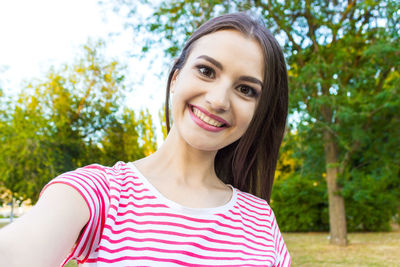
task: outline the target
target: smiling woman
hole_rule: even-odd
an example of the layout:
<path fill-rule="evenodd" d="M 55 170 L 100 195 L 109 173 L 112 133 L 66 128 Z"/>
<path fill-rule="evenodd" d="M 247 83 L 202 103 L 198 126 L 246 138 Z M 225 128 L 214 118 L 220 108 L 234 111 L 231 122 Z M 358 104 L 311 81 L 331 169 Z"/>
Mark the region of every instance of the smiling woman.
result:
<path fill-rule="evenodd" d="M 261 23 L 245 13 L 235 13 L 214 18 L 204 24 L 190 37 L 171 70 L 167 85 L 166 111 L 169 133 L 163 145 L 153 154 L 140 160 L 128 163 L 118 162 L 112 167 L 91 165 L 61 175 L 50 182 L 44 189 L 37 205 L 25 216 L 0 232 L 0 266 L 25 266 L 31 262 L 37 262 L 39 266 L 65 265 L 70 259 L 75 259 L 82 266 L 290 266 L 290 257 L 280 232 L 273 212 L 268 204 L 271 192 L 278 152 L 285 128 L 288 100 L 287 74 L 281 49 L 274 38 Z M 169 105 L 171 93 L 173 125 L 169 126 Z"/>
<path fill-rule="evenodd" d="M 261 48 L 257 41 L 247 37 L 235 30 L 222 30 L 204 36 L 195 43 L 184 65 L 179 69 L 175 70 L 171 80 L 171 91 L 173 95 L 172 102 L 174 123 L 169 134 L 169 139 L 184 140 L 189 146 L 201 151 L 215 152 L 238 140 L 247 129 L 252 119 L 261 93 L 264 68 L 263 53 Z"/>

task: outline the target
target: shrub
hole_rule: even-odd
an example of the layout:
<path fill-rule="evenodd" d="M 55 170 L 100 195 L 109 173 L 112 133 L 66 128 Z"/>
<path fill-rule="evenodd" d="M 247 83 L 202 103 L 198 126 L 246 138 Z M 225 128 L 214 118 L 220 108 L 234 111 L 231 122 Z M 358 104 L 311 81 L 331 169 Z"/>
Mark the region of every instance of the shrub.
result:
<path fill-rule="evenodd" d="M 310 177 L 305 177 L 298 174 L 294 174 L 286 179 L 278 180 L 275 183 L 272 195 L 271 205 L 274 210 L 281 231 L 286 232 L 324 231 L 329 230 L 328 204 L 327 196 L 326 183 L 322 178 Z"/>
<path fill-rule="evenodd" d="M 399 186 L 395 179 L 390 179 L 390 177 L 382 176 L 377 172 L 366 174 L 354 171 L 351 174 L 351 179 L 344 184 L 343 194 L 345 198 L 347 222 L 348 231 L 387 231 L 391 230 L 390 224 L 393 218 L 398 212 L 399 199 L 398 198 L 397 191 L 393 188 Z"/>

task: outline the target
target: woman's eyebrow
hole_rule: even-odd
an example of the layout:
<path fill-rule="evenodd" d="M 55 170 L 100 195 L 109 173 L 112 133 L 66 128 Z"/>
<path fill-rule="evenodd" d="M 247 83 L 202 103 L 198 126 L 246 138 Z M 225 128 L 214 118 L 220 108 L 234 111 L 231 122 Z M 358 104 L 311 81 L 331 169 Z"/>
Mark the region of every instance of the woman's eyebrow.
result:
<path fill-rule="evenodd" d="M 198 57 L 197 58 L 197 59 L 201 58 L 206 60 L 213 64 L 214 65 L 221 70 L 223 70 L 223 67 L 221 63 L 214 59 L 206 55 L 202 55 Z"/>
<path fill-rule="evenodd" d="M 260 88 L 263 88 L 263 84 L 259 79 L 249 76 L 241 76 L 240 75 L 239 80 L 246 81 L 258 84 L 262 87 Z"/>

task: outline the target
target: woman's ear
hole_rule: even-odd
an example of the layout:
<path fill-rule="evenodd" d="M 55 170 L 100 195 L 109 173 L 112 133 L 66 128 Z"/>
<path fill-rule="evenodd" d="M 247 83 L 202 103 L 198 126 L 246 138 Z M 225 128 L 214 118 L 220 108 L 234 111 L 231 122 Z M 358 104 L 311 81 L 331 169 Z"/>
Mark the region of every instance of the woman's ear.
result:
<path fill-rule="evenodd" d="M 179 69 L 176 69 L 173 74 L 171 81 L 170 88 L 170 92 L 173 93 L 174 93 L 175 89 L 175 84 L 176 84 L 179 73 Z"/>

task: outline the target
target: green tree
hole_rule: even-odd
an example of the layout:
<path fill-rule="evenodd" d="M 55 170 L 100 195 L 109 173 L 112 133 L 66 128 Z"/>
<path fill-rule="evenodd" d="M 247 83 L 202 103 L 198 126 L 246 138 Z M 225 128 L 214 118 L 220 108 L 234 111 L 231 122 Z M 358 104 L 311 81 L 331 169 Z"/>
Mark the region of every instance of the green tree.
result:
<path fill-rule="evenodd" d="M 84 55 L 79 59 L 77 63 L 70 66 L 66 65 L 58 72 L 53 71 L 48 75 L 47 80 L 40 84 L 32 85 L 41 100 L 41 108 L 46 111 L 46 116 L 52 124 L 55 137 L 57 144 L 55 148 L 59 150 L 59 154 L 62 155 L 58 169 L 66 171 L 89 163 L 93 159 L 87 156 L 85 144 L 98 142 L 106 126 L 110 124 L 116 119 L 116 115 L 122 103 L 122 98 L 124 91 L 124 70 L 117 61 L 105 62 L 104 52 L 105 44 L 99 41 L 97 44 L 90 44 L 83 47 Z"/>
<path fill-rule="evenodd" d="M 1 105 L 0 112 L 0 147 L 4 147 L 6 144 L 6 140 L 5 136 L 8 130 L 7 118 L 7 114 L 8 108 L 7 101 L 4 95 L 3 91 L 1 87 L 2 86 L 1 79 L 0 82 L 0 107 Z M 5 187 L 4 183 L 0 178 L 0 205 L 1 207 L 4 203 L 8 203 L 12 202 L 12 197 L 10 191 Z M 2 159 L 1 155 L 0 159 Z"/>
<path fill-rule="evenodd" d="M 117 2 L 121 10 L 128 10 L 127 19 L 135 33 L 155 33 L 144 41 L 143 51 L 148 51 L 153 45 L 161 45 L 168 56 L 174 57 L 188 35 L 203 22 L 211 17 L 227 12 L 249 10 L 263 17 L 266 24 L 283 43 L 284 51 L 286 55 L 290 77 L 290 112 L 300 117 L 300 122 L 295 126 L 301 136 L 313 136 L 307 139 L 313 142 L 309 147 L 313 147 L 322 152 L 318 157 L 313 154 L 318 162 L 323 158 L 323 170 L 320 174 L 325 173 L 328 193 L 331 243 L 341 245 L 347 244 L 346 215 L 342 188 L 358 176 L 353 173 L 354 169 L 361 170 L 355 161 L 361 157 L 364 161 L 362 166 L 370 166 L 365 171 L 370 171 L 375 166 L 385 170 L 399 165 L 399 151 L 399 120 L 394 108 L 399 106 L 398 90 L 399 78 L 399 49 L 398 44 L 400 28 L 399 13 L 400 5 L 398 1 L 391 0 L 379 1 L 322 1 L 318 0 L 294 1 L 213 1 L 172 0 L 153 4 L 147 1 L 121 1 Z M 151 6 L 154 11 L 152 15 L 133 24 L 132 19 L 139 15 L 137 11 L 140 5 Z M 394 176 L 398 178 L 398 168 L 393 171 L 387 171 L 379 177 Z M 309 160 L 310 164 L 303 169 L 314 168 L 313 160 Z M 379 145 L 382 149 L 376 150 Z"/>
<path fill-rule="evenodd" d="M 1 184 L 11 192 L 12 198 L 21 201 L 30 198 L 33 194 L 36 198 L 38 194 L 36 184 L 45 184 L 44 178 L 55 175 L 53 166 L 54 160 L 54 155 L 51 146 L 51 133 L 47 130 L 47 121 L 42 117 L 40 112 L 37 112 L 37 103 L 27 102 L 29 101 L 25 96 L 21 96 L 20 101 L 24 100 L 24 105 L 28 105 L 23 110 L 20 106 L 16 106 L 12 114 L 12 118 L 6 123 L 1 132 L 1 136 L 3 143 L 0 149 L 0 174 Z"/>
<path fill-rule="evenodd" d="M 392 145 L 398 144 L 399 139 L 395 132 L 399 125 L 394 112 L 394 107 L 399 105 L 399 100 L 395 96 L 398 90 L 392 77 L 398 73 L 399 59 L 396 41 L 398 34 L 390 29 L 399 18 L 391 18 L 394 2 L 389 1 L 377 2 L 359 2 L 355 1 L 331 3 L 327 6 L 314 2 L 305 2 L 278 4 L 274 7 L 269 5 L 269 13 L 285 34 L 291 50 L 288 59 L 291 78 L 292 111 L 302 114 L 303 134 L 319 136 L 317 143 L 324 148 L 325 163 L 328 193 L 331 242 L 342 245 L 346 244 L 346 218 L 343 191 L 355 168 L 354 161 L 355 154 L 360 152 L 364 154 L 375 153 L 371 148 L 372 139 L 382 144 L 384 140 L 379 137 L 385 128 L 389 133 Z M 398 165 L 399 157 L 394 157 L 390 150 L 379 151 L 381 167 Z M 293 12 L 286 22 L 281 22 L 286 15 L 278 10 L 289 10 Z M 383 120 L 387 123 L 384 127 L 378 122 Z"/>
<path fill-rule="evenodd" d="M 146 109 L 140 111 L 139 118 L 138 123 L 139 121 L 139 129 L 141 133 L 140 141 L 141 145 L 141 146 L 144 151 L 145 156 L 147 156 L 155 152 L 157 147 L 156 146 L 156 141 L 155 128 L 152 121 L 152 117 L 148 110 Z"/>
<path fill-rule="evenodd" d="M 19 95 L 17 103 L 6 102 L 8 112 L 2 111 L 0 115 L 0 186 L 12 192 L 12 196 L 18 200 L 31 199 L 34 203 L 39 196 L 40 191 L 47 182 L 59 174 L 87 164 L 96 163 L 107 165 L 113 165 L 117 160 L 132 161 L 152 153 L 156 148 L 154 129 L 149 111 L 141 111 L 137 118 L 133 110 L 123 109 L 124 81 L 124 68 L 116 61 L 106 61 L 103 52 L 106 45 L 102 42 L 87 45 L 83 47 L 83 55 L 75 64 L 64 65 L 58 70 L 51 69 L 44 79 L 29 83 L 23 92 Z"/>
<path fill-rule="evenodd" d="M 161 123 L 161 131 L 163 136 L 163 140 L 165 140 L 167 136 L 168 133 L 167 128 L 165 114 L 165 104 L 163 104 L 163 105 L 159 112 L 158 111 L 158 116 L 159 120 Z M 170 116 L 170 120 L 172 119 Z"/>
<path fill-rule="evenodd" d="M 146 148 L 143 148 L 140 144 L 140 121 L 135 116 L 133 111 L 125 109 L 120 120 L 116 120 L 105 129 L 105 132 L 99 144 L 101 149 L 101 155 L 99 158 L 99 163 L 106 165 L 113 165 L 117 159 L 119 160 L 127 162 L 136 160 L 144 157 Z"/>

